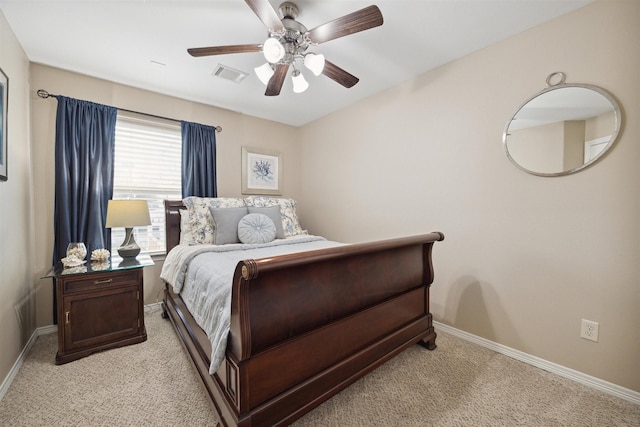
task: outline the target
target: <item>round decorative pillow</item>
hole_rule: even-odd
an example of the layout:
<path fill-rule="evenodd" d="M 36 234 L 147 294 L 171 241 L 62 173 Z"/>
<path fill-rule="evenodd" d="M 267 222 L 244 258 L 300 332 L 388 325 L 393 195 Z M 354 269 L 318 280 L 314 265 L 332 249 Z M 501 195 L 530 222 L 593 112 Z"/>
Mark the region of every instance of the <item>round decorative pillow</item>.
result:
<path fill-rule="evenodd" d="M 245 244 L 259 244 L 271 242 L 276 238 L 276 228 L 274 223 L 268 216 L 263 214 L 252 213 L 246 215 L 239 221 L 238 228 L 238 236 L 240 241 Z"/>

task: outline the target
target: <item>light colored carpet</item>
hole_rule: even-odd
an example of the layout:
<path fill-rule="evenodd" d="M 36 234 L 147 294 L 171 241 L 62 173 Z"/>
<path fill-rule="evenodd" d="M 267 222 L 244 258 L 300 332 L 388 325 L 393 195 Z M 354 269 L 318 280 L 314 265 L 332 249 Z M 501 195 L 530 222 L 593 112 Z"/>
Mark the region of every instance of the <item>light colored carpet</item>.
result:
<path fill-rule="evenodd" d="M 432 352 L 418 346 L 412 347 L 297 421 L 294 426 L 624 426 L 640 426 L 640 406 L 599 392 L 441 332 L 438 338 L 438 349 Z M 169 322 L 160 318 L 160 311 L 147 312 L 145 320 L 149 339 L 143 343 L 103 352 L 60 366 L 53 364 L 58 342 L 55 334 L 39 337 L 0 405 L 0 426 L 215 426 L 218 419 L 196 375 Z"/>

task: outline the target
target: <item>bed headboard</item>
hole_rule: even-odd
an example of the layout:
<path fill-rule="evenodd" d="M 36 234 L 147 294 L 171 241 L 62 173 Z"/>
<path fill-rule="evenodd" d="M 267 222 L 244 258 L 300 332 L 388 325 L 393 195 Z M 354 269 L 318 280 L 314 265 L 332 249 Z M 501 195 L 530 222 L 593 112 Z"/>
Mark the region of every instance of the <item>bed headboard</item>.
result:
<path fill-rule="evenodd" d="M 167 253 L 180 242 L 180 225 L 181 217 L 179 211 L 182 209 L 186 209 L 181 200 L 174 201 L 170 200 L 164 200 L 165 214 L 166 247 Z"/>

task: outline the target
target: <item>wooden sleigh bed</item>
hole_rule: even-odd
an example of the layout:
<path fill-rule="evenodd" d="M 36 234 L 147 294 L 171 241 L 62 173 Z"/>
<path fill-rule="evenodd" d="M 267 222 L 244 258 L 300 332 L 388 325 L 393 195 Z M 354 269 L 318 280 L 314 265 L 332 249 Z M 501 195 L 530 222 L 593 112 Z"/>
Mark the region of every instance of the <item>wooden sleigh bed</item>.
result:
<path fill-rule="evenodd" d="M 224 425 L 231 426 L 272 426 L 289 424 L 405 349 L 417 343 L 434 350 L 436 337 L 429 308 L 429 289 L 434 277 L 431 255 L 433 243 L 444 239 L 443 233 L 436 232 L 423 235 L 369 243 L 348 245 L 263 259 L 249 259 L 238 263 L 233 276 L 231 310 L 231 326 L 224 360 L 214 375 L 209 375 L 211 344 L 204 331 L 198 326 L 179 295 L 167 283 L 163 305 L 163 316 L 170 319 L 190 357 Z M 184 209 L 181 201 L 165 201 L 167 250 L 179 244 L 180 209 Z"/>

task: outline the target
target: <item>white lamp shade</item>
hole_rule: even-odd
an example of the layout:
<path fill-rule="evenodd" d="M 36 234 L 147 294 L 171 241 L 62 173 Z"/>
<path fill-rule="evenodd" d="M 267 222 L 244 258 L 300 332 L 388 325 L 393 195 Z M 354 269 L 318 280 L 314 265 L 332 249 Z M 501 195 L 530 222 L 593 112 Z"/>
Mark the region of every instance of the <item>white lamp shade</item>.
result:
<path fill-rule="evenodd" d="M 325 63 L 325 59 L 324 55 L 320 54 L 308 53 L 310 54 L 305 55 L 304 60 L 304 65 L 311 71 L 312 71 L 315 76 L 319 76 L 322 72 L 324 68 Z"/>
<path fill-rule="evenodd" d="M 309 86 L 308 82 L 306 81 L 304 77 L 300 72 L 301 71 L 297 70 L 293 73 L 292 79 L 293 85 L 293 91 L 296 93 L 301 93 L 307 90 Z"/>
<path fill-rule="evenodd" d="M 109 200 L 108 202 L 106 222 L 106 228 L 123 227 L 128 228 L 138 226 L 145 226 L 151 224 L 147 201 L 145 200 Z"/>
<path fill-rule="evenodd" d="M 284 57 L 285 53 L 285 49 L 283 45 L 275 38 L 270 38 L 265 41 L 263 48 L 263 54 L 266 60 L 271 63 L 276 63 Z"/>
<path fill-rule="evenodd" d="M 273 75 L 274 71 L 269 63 L 266 63 L 261 66 L 254 68 L 254 70 L 256 74 L 260 80 L 264 85 L 268 85 L 269 81 Z"/>

